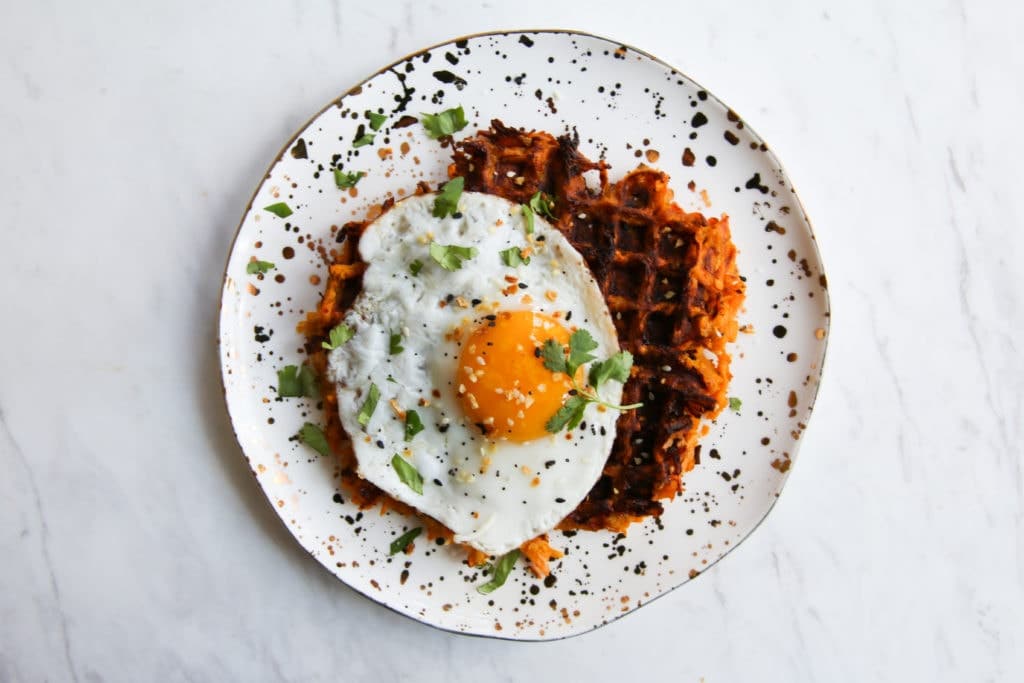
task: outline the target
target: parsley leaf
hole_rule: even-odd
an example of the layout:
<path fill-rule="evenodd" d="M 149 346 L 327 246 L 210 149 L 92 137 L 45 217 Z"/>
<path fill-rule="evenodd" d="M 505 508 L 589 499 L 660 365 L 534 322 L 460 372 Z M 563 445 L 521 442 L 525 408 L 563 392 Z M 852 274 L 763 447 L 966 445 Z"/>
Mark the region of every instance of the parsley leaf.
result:
<path fill-rule="evenodd" d="M 742 400 L 736 397 L 729 397 L 728 403 L 729 409 L 735 412 L 739 412 L 742 406 Z"/>
<path fill-rule="evenodd" d="M 598 345 L 589 332 L 582 328 L 571 334 L 569 345 L 569 355 L 566 365 L 566 370 L 570 377 L 574 377 L 577 369 L 582 365 L 595 359 L 596 357 L 588 352 L 597 349 Z"/>
<path fill-rule="evenodd" d="M 454 245 L 441 245 L 432 241 L 429 248 L 430 257 L 446 270 L 451 271 L 459 270 L 462 266 L 463 260 L 469 259 L 475 257 L 479 251 L 474 247 L 465 247 Z"/>
<path fill-rule="evenodd" d="M 402 335 L 399 333 L 391 333 L 389 339 L 389 355 L 395 355 L 401 353 L 405 349 L 401 345 Z"/>
<path fill-rule="evenodd" d="M 582 421 L 585 409 L 590 400 L 582 395 L 577 394 L 569 397 L 563 406 L 549 419 L 545 425 L 545 429 L 551 433 L 556 433 L 565 428 L 572 430 Z"/>
<path fill-rule="evenodd" d="M 276 267 L 274 263 L 265 261 L 253 260 L 248 263 L 246 267 L 246 272 L 251 275 L 259 273 L 263 274 Z"/>
<path fill-rule="evenodd" d="M 413 541 L 415 539 L 419 536 L 422 531 L 422 527 L 417 527 L 403 534 L 390 544 L 389 553 L 392 556 L 400 552 L 404 552 Z"/>
<path fill-rule="evenodd" d="M 528 265 L 530 262 L 530 257 L 523 258 L 520 248 L 516 247 L 512 247 L 498 252 L 503 263 L 507 266 L 512 267 L 516 267 L 520 265 Z"/>
<path fill-rule="evenodd" d="M 367 395 L 367 397 L 360 410 L 357 416 L 357 422 L 365 428 L 375 410 L 380 397 L 380 392 L 375 384 L 371 382 Z"/>
<path fill-rule="evenodd" d="M 362 136 L 354 141 L 352 147 L 357 148 L 371 144 L 374 140 L 375 136 L 374 134 L 367 133 Z"/>
<path fill-rule="evenodd" d="M 265 207 L 263 209 L 279 217 L 284 218 L 290 216 L 293 212 L 287 204 L 283 202 L 279 202 Z"/>
<path fill-rule="evenodd" d="M 405 441 L 412 441 L 415 435 L 424 430 L 424 426 L 418 414 L 415 410 L 407 410 L 405 420 Z"/>
<path fill-rule="evenodd" d="M 407 485 L 412 490 L 417 493 L 422 495 L 423 491 L 423 481 L 422 477 L 415 467 L 399 455 L 393 455 L 391 463 L 393 468 L 401 481 Z"/>
<path fill-rule="evenodd" d="M 606 360 L 592 364 L 589 373 L 589 383 L 595 390 L 607 380 L 612 379 L 624 383 L 628 380 L 633 361 L 633 355 L 627 351 L 621 351 Z"/>
<path fill-rule="evenodd" d="M 465 128 L 467 123 L 462 105 L 457 107 L 445 110 L 436 114 L 422 113 L 421 121 L 430 138 L 435 139 L 445 136 L 449 136 Z"/>
<path fill-rule="evenodd" d="M 314 371 L 304 363 L 300 368 L 294 365 L 288 365 L 278 371 L 278 397 L 282 398 L 291 397 L 308 397 L 317 398 L 319 394 Z"/>
<path fill-rule="evenodd" d="M 334 178 L 336 185 L 339 189 L 348 189 L 356 186 L 360 179 L 366 175 L 363 171 L 350 172 L 346 172 L 339 169 L 334 169 L 333 172 Z"/>
<path fill-rule="evenodd" d="M 491 580 L 485 584 L 477 587 L 477 591 L 482 594 L 488 594 L 501 587 L 505 583 L 515 564 L 521 555 L 520 550 L 516 549 L 509 552 L 503 556 L 495 563 Z"/>
<path fill-rule="evenodd" d="M 434 202 L 432 213 L 434 217 L 442 218 L 448 215 L 452 215 L 458 212 L 458 202 L 464 189 L 464 178 L 460 176 L 447 181 L 442 187 Z"/>
<path fill-rule="evenodd" d="M 553 198 L 542 192 L 538 191 L 531 198 L 529 202 L 529 206 L 532 211 L 553 220 L 555 219 L 553 212 L 555 202 Z"/>
<path fill-rule="evenodd" d="M 344 323 L 341 323 L 329 331 L 329 342 L 326 341 L 322 342 L 322 347 L 329 350 L 332 350 L 344 344 L 354 336 L 355 330 Z"/>
<path fill-rule="evenodd" d="M 532 235 L 534 232 L 534 213 L 530 206 L 523 204 L 521 208 L 525 226 L 525 231 L 527 235 Z"/>
<path fill-rule="evenodd" d="M 416 259 L 410 263 L 409 268 L 410 273 L 414 276 L 418 275 L 424 265 L 422 261 Z"/>
<path fill-rule="evenodd" d="M 370 111 L 367 111 L 366 114 L 370 121 L 370 128 L 374 131 L 379 131 L 388 117 L 385 115 Z"/>
<path fill-rule="evenodd" d="M 541 355 L 544 367 L 553 372 L 558 372 L 567 373 L 565 355 L 563 346 L 553 339 L 548 339 L 544 343 L 541 349 Z"/>
<path fill-rule="evenodd" d="M 328 456 L 332 454 L 326 437 L 323 431 L 319 426 L 312 423 L 306 422 L 300 430 L 297 435 L 301 441 L 315 450 L 323 456 Z"/>

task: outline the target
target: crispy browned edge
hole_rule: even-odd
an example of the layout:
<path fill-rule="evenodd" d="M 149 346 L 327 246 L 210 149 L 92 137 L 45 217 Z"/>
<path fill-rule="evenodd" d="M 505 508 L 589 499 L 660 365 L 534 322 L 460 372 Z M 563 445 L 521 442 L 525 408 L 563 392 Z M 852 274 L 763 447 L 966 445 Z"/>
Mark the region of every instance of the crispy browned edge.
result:
<path fill-rule="evenodd" d="M 662 502 L 682 492 L 682 475 L 693 468 L 699 457 L 702 420 L 713 418 L 727 403 L 730 357 L 725 348 L 738 332 L 736 317 L 744 297 L 744 285 L 739 276 L 727 217 L 715 218 L 683 211 L 675 202 L 665 173 L 641 165 L 616 183 L 608 183 L 606 165 L 583 157 L 574 138 L 511 128 L 494 119 L 491 128 L 455 144 L 449 175 L 465 177 L 467 191 L 488 192 L 525 205 L 539 191 L 555 198 L 555 225 L 584 257 L 600 285 L 616 325 L 621 346 L 634 355 L 634 369 L 624 389 L 623 403 L 644 402 L 644 408 L 619 415 L 615 442 L 601 477 L 584 500 L 558 527 L 563 530 L 602 529 L 624 532 L 632 523 L 663 512 Z M 339 420 L 334 385 L 326 380 L 326 354 L 321 345 L 331 328 L 338 324 L 360 290 L 364 267 L 356 246 L 366 222 L 353 222 L 332 230 L 335 244 L 320 250 L 330 269 L 320 305 L 298 325 L 306 340 L 307 360 L 320 377 L 327 439 L 338 458 L 338 475 L 349 498 L 363 509 L 377 505 L 422 519 L 429 539 L 452 539 L 452 533 L 440 523 L 395 500 L 357 475 L 352 445 Z M 538 577 L 548 574 L 547 560 L 561 556 L 542 535 L 521 547 Z M 467 562 L 475 566 L 487 556 L 467 546 Z M 369 211 L 368 221 L 389 209 L 393 199 Z M 589 188 L 584 174 L 596 172 Z M 422 183 L 417 193 L 431 190 Z"/>

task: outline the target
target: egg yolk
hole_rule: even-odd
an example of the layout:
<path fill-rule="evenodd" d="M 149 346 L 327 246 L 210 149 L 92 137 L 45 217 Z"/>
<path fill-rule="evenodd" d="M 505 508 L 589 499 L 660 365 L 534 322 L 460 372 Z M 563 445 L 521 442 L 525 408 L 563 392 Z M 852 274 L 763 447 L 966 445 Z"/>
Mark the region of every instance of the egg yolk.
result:
<path fill-rule="evenodd" d="M 555 373 L 544 367 L 539 351 L 546 340 L 552 339 L 566 347 L 571 333 L 551 316 L 531 311 L 506 311 L 490 316 L 464 340 L 459 360 L 457 384 L 459 400 L 468 416 L 491 438 L 522 442 L 548 435 L 545 424 L 561 407 L 566 394 L 573 388 L 569 377 L 563 373 Z"/>

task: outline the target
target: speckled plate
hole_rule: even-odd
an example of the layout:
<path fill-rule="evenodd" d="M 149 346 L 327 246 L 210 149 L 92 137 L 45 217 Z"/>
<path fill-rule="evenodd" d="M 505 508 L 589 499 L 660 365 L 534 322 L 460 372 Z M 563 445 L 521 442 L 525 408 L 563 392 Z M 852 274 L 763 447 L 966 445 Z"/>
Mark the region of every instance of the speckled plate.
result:
<path fill-rule="evenodd" d="M 526 31 L 473 36 L 426 49 L 383 69 L 326 106 L 290 140 L 268 170 L 242 220 L 227 265 L 221 306 L 220 347 L 226 400 L 239 443 L 268 499 L 297 540 L 339 579 L 375 601 L 428 624 L 458 632 L 524 640 L 556 639 L 598 628 L 704 573 L 756 528 L 772 508 L 786 480 L 818 388 L 830 317 L 825 277 L 808 220 L 776 157 L 742 119 L 698 84 L 646 53 L 607 39 L 564 31 Z M 678 202 L 686 209 L 729 216 L 748 293 L 740 321 L 751 329 L 735 343 L 731 395 L 743 401 L 738 411 L 726 410 L 709 428 L 696 469 L 685 476 L 686 493 L 667 504 L 664 516 L 633 527 L 627 536 L 605 533 L 552 534 L 552 543 L 566 552 L 546 581 L 535 580 L 520 562 L 504 587 L 485 597 L 474 589 L 485 579 L 463 563 L 460 550 L 419 541 L 412 555 L 387 556 L 390 542 L 414 523 L 396 513 L 360 512 L 339 492 L 336 465 L 293 438 L 303 422 L 323 419 L 314 400 L 276 398 L 277 369 L 304 361 L 295 323 L 318 302 L 326 267 L 316 248 L 331 239 L 331 227 L 363 218 L 386 198 L 408 196 L 418 183 L 444 180 L 450 153 L 406 117 L 464 106 L 471 125 L 455 137 L 467 136 L 496 117 L 508 124 L 560 133 L 576 130 L 583 153 L 610 161 L 613 181 L 642 161 L 669 172 Z M 388 119 L 371 144 L 355 147 L 354 142 L 369 131 L 366 110 L 387 112 Z M 366 172 L 355 192 L 336 189 L 331 168 Z M 276 264 L 266 275 L 246 273 L 251 257 Z M 285 201 L 295 213 L 282 219 L 262 207 Z"/>

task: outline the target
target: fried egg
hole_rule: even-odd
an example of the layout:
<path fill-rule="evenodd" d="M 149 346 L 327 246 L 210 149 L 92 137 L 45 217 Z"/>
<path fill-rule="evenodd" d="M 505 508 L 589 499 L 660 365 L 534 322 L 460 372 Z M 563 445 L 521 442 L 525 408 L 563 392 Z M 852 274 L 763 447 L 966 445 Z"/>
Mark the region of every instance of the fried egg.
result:
<path fill-rule="evenodd" d="M 598 345 L 592 353 L 602 360 L 619 351 L 615 328 L 600 290 L 582 257 L 558 231 L 535 215 L 531 235 L 521 207 L 502 198 L 480 193 L 463 193 L 456 213 L 439 219 L 432 214 L 436 195 L 413 196 L 400 202 L 365 228 L 358 247 L 366 266 L 361 292 L 344 319 L 355 335 L 329 353 L 329 378 L 336 383 L 340 420 L 353 442 L 359 475 L 397 499 L 438 520 L 454 532 L 456 540 L 492 555 L 502 554 L 553 528 L 579 504 L 599 477 L 614 441 L 617 412 L 589 404 L 577 429 L 552 433 L 545 426 L 573 392 L 573 378 L 545 367 L 540 348 L 548 339 L 567 346 L 572 331 L 586 329 Z M 602 400 L 618 404 L 623 385 L 610 380 L 599 388 Z M 585 385 L 583 368 L 574 380 Z"/>

